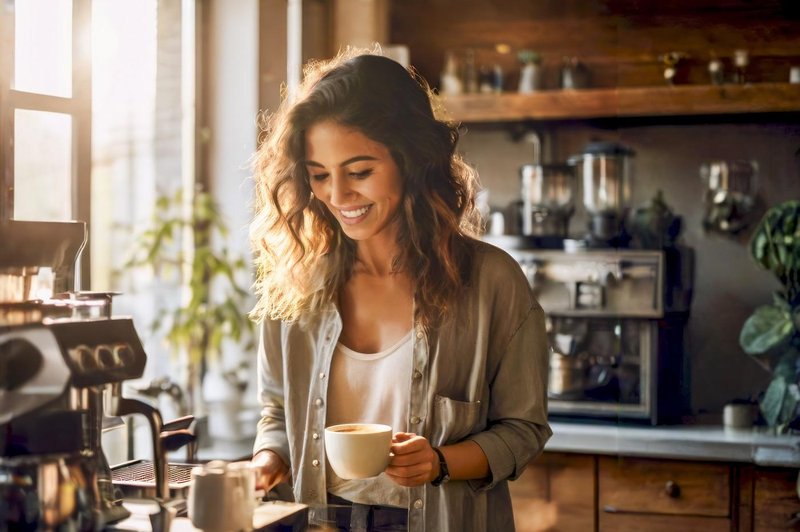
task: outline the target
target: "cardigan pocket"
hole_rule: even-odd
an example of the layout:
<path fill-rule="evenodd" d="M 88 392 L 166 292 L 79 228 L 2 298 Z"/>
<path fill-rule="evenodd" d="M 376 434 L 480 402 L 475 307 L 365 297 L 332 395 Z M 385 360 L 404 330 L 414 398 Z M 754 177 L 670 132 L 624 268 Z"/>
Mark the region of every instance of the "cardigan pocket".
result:
<path fill-rule="evenodd" d="M 480 416 L 481 401 L 470 402 L 460 401 L 435 394 L 434 399 L 435 404 L 431 435 L 431 443 L 434 447 L 457 442 L 474 432 Z"/>

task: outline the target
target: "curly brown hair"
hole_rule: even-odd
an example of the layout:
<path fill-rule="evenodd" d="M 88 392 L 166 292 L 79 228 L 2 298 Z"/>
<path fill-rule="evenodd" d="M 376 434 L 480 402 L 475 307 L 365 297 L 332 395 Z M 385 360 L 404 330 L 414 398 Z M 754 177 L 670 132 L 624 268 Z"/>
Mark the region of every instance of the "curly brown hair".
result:
<path fill-rule="evenodd" d="M 304 80 L 294 99 L 285 98 L 275 114 L 266 118 L 262 141 L 254 159 L 255 215 L 251 227 L 251 243 L 256 256 L 258 303 L 251 315 L 256 319 L 296 320 L 305 313 L 320 309 L 327 301 L 335 301 L 339 291 L 350 276 L 355 260 L 355 242 L 345 235 L 325 206 L 313 198 L 305 165 L 305 131 L 322 120 L 333 120 L 387 146 L 404 180 L 405 193 L 399 211 L 398 255 L 393 260 L 393 270 L 406 272 L 416 282 L 415 299 L 416 317 L 426 329 L 446 316 L 461 287 L 467 282 L 474 253 L 474 238 L 478 231 L 480 218 L 474 202 L 478 176 L 455 151 L 459 136 L 457 125 L 435 117 L 438 100 L 425 81 L 411 68 L 405 69 L 399 63 L 377 54 L 351 49 L 330 60 L 310 63 L 304 70 Z"/>

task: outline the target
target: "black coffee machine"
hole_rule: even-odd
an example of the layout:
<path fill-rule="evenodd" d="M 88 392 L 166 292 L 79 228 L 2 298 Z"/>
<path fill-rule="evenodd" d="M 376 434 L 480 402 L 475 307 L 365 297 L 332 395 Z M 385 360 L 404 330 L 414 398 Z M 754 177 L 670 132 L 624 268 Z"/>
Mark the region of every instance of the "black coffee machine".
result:
<path fill-rule="evenodd" d="M 147 403 L 121 396 L 121 382 L 142 376 L 147 358 L 131 318 L 111 317 L 111 293 L 76 292 L 74 272 L 87 233 L 84 222 L 54 223 L 11 221 L 0 224 L 0 347 L 0 530 L 98 530 L 130 515 L 121 503 L 121 494 L 112 481 L 112 475 L 100 442 L 104 418 L 137 413 L 146 416 L 152 433 L 156 494 L 163 501 L 169 496 L 160 412 Z"/>

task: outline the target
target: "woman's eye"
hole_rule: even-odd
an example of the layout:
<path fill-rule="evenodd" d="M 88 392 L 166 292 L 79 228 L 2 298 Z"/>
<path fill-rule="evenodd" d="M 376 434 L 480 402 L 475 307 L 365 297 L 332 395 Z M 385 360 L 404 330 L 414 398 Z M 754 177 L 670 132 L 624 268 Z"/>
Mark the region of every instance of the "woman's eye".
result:
<path fill-rule="evenodd" d="M 373 169 L 369 169 L 359 172 L 352 172 L 349 174 L 352 178 L 359 179 L 363 179 L 369 176 L 373 173 Z"/>
<path fill-rule="evenodd" d="M 315 174 L 311 173 L 311 179 L 315 181 L 321 181 L 327 178 L 329 174 L 327 173 L 321 173 Z"/>

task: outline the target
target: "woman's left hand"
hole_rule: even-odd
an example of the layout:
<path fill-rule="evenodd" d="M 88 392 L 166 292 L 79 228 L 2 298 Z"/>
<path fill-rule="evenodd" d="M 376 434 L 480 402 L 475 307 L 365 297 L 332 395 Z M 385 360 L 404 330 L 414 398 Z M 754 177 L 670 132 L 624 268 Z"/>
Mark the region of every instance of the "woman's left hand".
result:
<path fill-rule="evenodd" d="M 385 472 L 390 479 L 401 486 L 410 487 L 422 485 L 436 478 L 439 472 L 439 458 L 426 438 L 412 433 L 399 432 L 393 436 L 391 451 L 393 455 Z"/>

